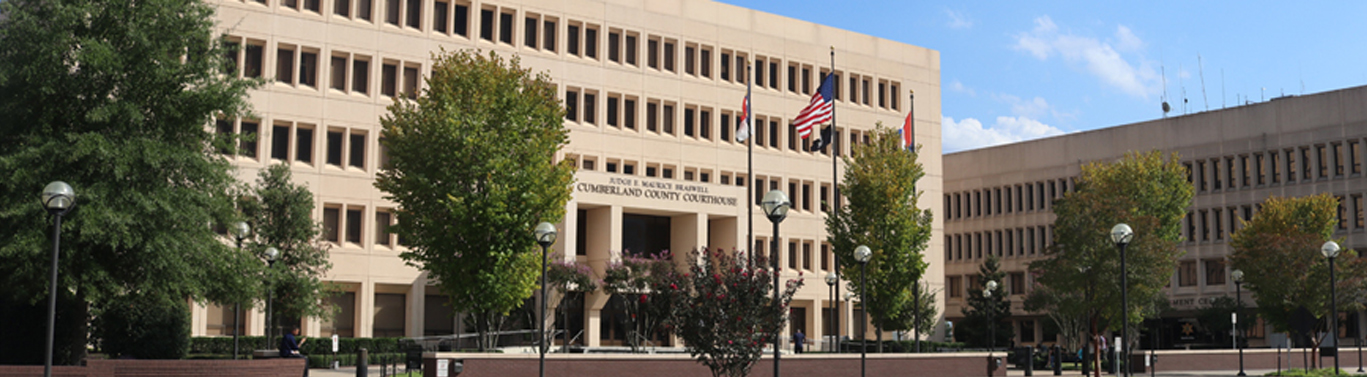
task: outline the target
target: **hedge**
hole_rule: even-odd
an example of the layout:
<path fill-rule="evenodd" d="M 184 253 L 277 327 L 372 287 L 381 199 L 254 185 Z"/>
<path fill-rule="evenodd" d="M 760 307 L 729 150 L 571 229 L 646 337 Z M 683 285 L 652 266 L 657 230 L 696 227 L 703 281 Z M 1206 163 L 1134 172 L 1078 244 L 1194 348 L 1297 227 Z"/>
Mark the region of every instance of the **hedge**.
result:
<path fill-rule="evenodd" d="M 359 348 L 366 348 L 371 355 L 383 353 L 398 353 L 403 351 L 399 348 L 399 342 L 405 338 L 339 338 L 338 354 L 355 354 Z M 190 339 L 190 354 L 232 354 L 233 346 L 233 339 L 230 335 L 220 337 L 194 337 Z M 239 353 L 249 355 L 256 349 L 275 349 L 279 344 L 267 346 L 267 339 L 262 336 L 239 336 Z M 331 354 L 331 338 L 309 338 L 301 347 L 301 352 L 307 355 L 318 355 Z M 278 343 L 281 338 L 277 336 L 274 340 Z"/>

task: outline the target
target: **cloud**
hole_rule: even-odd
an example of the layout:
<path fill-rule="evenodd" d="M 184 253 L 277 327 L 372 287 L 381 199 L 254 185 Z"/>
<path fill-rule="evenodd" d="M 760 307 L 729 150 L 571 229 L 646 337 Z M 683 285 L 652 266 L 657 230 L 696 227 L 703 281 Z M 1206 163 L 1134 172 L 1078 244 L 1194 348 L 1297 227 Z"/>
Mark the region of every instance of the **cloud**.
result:
<path fill-rule="evenodd" d="M 1018 33 L 1015 37 L 1014 49 L 1024 51 L 1042 61 L 1046 61 L 1052 56 L 1056 55 L 1066 62 L 1079 65 L 1086 71 L 1101 80 L 1102 83 L 1134 96 L 1144 98 L 1157 93 L 1159 85 L 1159 75 L 1139 56 L 1125 57 L 1118 51 L 1139 52 L 1145 44 L 1128 27 L 1118 26 L 1115 44 L 1095 38 L 1060 32 L 1057 26 L 1049 16 L 1043 16 L 1035 19 L 1035 27 L 1029 32 Z"/>
<path fill-rule="evenodd" d="M 952 10 L 946 9 L 945 12 L 949 19 L 949 20 L 945 25 L 952 29 L 968 29 L 973 26 L 973 22 L 959 12 Z"/>
<path fill-rule="evenodd" d="M 970 96 L 976 96 L 976 92 L 973 88 L 965 86 L 963 83 L 956 79 L 950 83 L 949 88 L 952 91 L 969 95 Z"/>
<path fill-rule="evenodd" d="M 972 118 L 965 118 L 956 122 L 954 118 L 945 116 L 942 120 L 942 145 L 945 153 L 949 153 L 1017 142 L 1064 134 L 1062 130 L 1027 117 L 1021 116 L 998 116 L 991 127 L 985 127 L 979 120 Z"/>

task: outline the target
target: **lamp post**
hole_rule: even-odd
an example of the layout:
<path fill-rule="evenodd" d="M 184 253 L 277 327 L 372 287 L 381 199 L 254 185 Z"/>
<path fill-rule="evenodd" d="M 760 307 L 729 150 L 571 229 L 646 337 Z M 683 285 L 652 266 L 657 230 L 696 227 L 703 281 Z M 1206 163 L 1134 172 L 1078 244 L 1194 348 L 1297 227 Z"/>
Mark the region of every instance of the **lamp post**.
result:
<path fill-rule="evenodd" d="M 857 296 L 855 292 L 846 292 L 846 294 L 844 298 L 846 304 L 845 308 L 849 308 L 852 310 L 853 306 L 852 305 L 852 300 Z M 853 339 L 853 334 L 852 332 L 851 336 Z"/>
<path fill-rule="evenodd" d="M 1339 366 L 1338 337 L 1336 298 L 1336 283 L 1334 261 L 1340 251 L 1340 247 L 1335 241 L 1327 241 L 1322 246 L 1320 252 L 1327 258 L 1329 263 L 1331 298 L 1330 297 L 1331 310 L 1330 317 L 1331 323 L 1330 335 L 1334 340 L 1333 354 L 1335 365 L 1335 375 L 1337 375 Z"/>
<path fill-rule="evenodd" d="M 773 228 L 771 243 L 771 262 L 773 266 L 773 281 L 774 291 L 773 306 L 778 310 L 776 319 L 778 324 L 782 325 L 784 314 L 780 305 L 780 301 L 779 268 L 779 225 L 785 218 L 791 204 L 786 194 L 779 190 L 771 190 L 765 194 L 761 206 L 764 212 L 772 224 Z M 780 373 L 780 337 L 781 327 L 776 327 L 773 335 L 774 355 L 774 372 L 773 376 L 778 377 Z"/>
<path fill-rule="evenodd" d="M 1234 315 L 1233 328 L 1235 340 L 1235 346 L 1239 352 L 1239 358 L 1240 370 L 1237 376 L 1247 376 L 1244 370 L 1243 355 L 1243 346 L 1240 342 L 1240 337 L 1243 333 L 1238 329 L 1237 320 L 1242 308 L 1241 290 L 1241 286 L 1243 282 L 1244 272 L 1238 269 L 1231 271 L 1231 277 L 1236 287 L 1236 306 Z"/>
<path fill-rule="evenodd" d="M 244 239 L 250 235 L 251 229 L 248 223 L 240 221 L 233 225 L 230 231 L 236 242 L 237 252 L 241 252 Z M 239 356 L 239 339 L 240 317 L 240 302 L 235 302 L 234 308 L 233 329 L 233 359 L 237 360 Z"/>
<path fill-rule="evenodd" d="M 828 319 L 828 323 L 831 324 L 831 328 L 835 331 L 835 334 L 829 335 L 832 345 L 831 349 L 833 352 L 837 350 L 838 340 L 838 315 L 833 308 L 835 300 L 834 286 L 838 282 L 839 278 L 838 274 L 834 272 L 826 275 L 825 281 L 828 285 L 828 298 L 829 296 L 828 306 L 832 307 L 830 311 L 833 317 Z"/>
<path fill-rule="evenodd" d="M 1120 347 L 1122 361 L 1125 365 L 1123 375 L 1127 377 L 1130 375 L 1131 367 L 1128 356 L 1130 351 L 1128 345 L 1128 309 L 1126 257 L 1125 253 L 1127 244 L 1132 240 L 1134 234 L 1131 228 L 1126 224 L 1121 223 L 1116 225 L 1111 229 L 1110 236 L 1112 241 L 1119 249 L 1121 273 L 1120 277 L 1122 292 L 1122 331 L 1121 342 L 1116 346 Z"/>
<path fill-rule="evenodd" d="M 273 282 L 274 278 L 269 273 L 273 269 L 273 265 L 277 260 L 281 252 L 276 247 L 270 247 L 265 250 L 265 255 L 267 259 L 268 267 L 268 297 L 266 305 L 266 325 L 267 349 L 273 346 L 273 333 L 274 329 L 272 312 L 273 292 Z"/>
<path fill-rule="evenodd" d="M 547 340 L 545 328 L 545 315 L 547 304 L 546 282 L 547 266 L 547 255 L 548 247 L 555 243 L 558 234 L 555 226 L 547 222 L 542 222 L 536 226 L 534 233 L 537 243 L 541 246 L 543 254 L 542 257 L 541 285 L 540 289 L 541 301 L 538 322 L 538 332 L 539 338 L 538 342 L 539 354 L 539 376 L 545 377 L 545 356 L 547 348 Z"/>
<path fill-rule="evenodd" d="M 51 256 L 48 319 L 44 373 L 44 377 L 51 377 L 55 322 L 56 300 L 58 280 L 59 245 L 62 216 L 69 212 L 75 206 L 75 194 L 70 185 L 61 181 L 55 181 L 48 184 L 41 193 L 41 202 L 53 218 L 53 233 L 52 238 L 53 250 Z"/>
<path fill-rule="evenodd" d="M 987 299 L 989 320 L 988 324 L 989 330 L 989 357 L 995 349 L 995 329 L 996 325 L 995 320 L 995 313 L 996 309 L 995 305 L 991 300 L 994 290 L 998 287 L 998 283 L 995 281 L 989 281 L 985 283 L 985 287 L 983 293 L 983 297 Z"/>
<path fill-rule="evenodd" d="M 866 344 L 867 326 L 867 302 L 868 304 L 867 294 L 866 277 L 867 265 L 872 256 L 872 252 L 870 248 L 860 244 L 855 250 L 854 255 L 856 259 L 861 265 L 861 277 L 860 292 L 862 307 L 860 324 L 861 332 L 861 377 L 866 375 L 866 358 L 867 348 Z"/>

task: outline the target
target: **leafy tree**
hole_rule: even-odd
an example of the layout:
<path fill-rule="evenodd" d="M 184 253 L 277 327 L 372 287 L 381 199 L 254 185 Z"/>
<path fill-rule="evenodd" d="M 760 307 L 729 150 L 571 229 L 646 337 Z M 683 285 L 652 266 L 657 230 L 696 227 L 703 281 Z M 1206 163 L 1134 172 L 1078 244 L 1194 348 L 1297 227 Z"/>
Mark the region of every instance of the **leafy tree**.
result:
<path fill-rule="evenodd" d="M 1235 297 L 1223 296 L 1211 300 L 1197 312 L 1197 320 L 1215 337 L 1214 342 L 1218 344 L 1231 344 L 1231 329 L 1235 326 L 1232 322 L 1231 313 L 1239 312 L 1239 320 L 1238 327 L 1243 335 L 1258 320 L 1257 312 L 1253 310 L 1247 310 L 1247 304 L 1239 305 Z M 1240 343 L 1247 343 L 1247 339 L 1241 339 Z"/>
<path fill-rule="evenodd" d="M 292 183 L 290 168 L 285 164 L 277 164 L 260 171 L 256 186 L 251 190 L 252 196 L 244 196 L 239 201 L 240 208 L 255 234 L 243 247 L 261 260 L 265 260 L 264 251 L 270 247 L 276 247 L 280 252 L 278 259 L 267 272 L 266 280 L 270 282 L 272 315 L 276 326 L 281 318 L 303 318 L 307 316 L 331 316 L 335 308 L 323 301 L 337 293 L 336 287 L 321 280 L 331 265 L 328 259 L 328 247 L 323 237 L 323 226 L 312 218 L 315 202 L 312 194 L 307 187 Z M 272 330 L 271 334 L 282 334 L 278 328 Z"/>
<path fill-rule="evenodd" d="M 605 270 L 602 286 L 604 293 L 620 298 L 616 301 L 625 315 L 628 344 L 635 353 L 644 343 L 658 334 L 658 330 L 663 321 L 675 310 L 676 297 L 656 294 L 659 287 L 678 284 L 680 278 L 674 264 L 671 260 L 672 254 L 667 250 L 657 254 L 645 256 L 624 255 L 621 261 L 610 264 Z"/>
<path fill-rule="evenodd" d="M 1010 317 L 1010 300 L 1006 298 L 1008 293 L 1004 279 L 1006 274 L 1000 271 L 999 259 L 990 253 L 980 266 L 977 280 L 979 286 L 969 289 L 966 307 L 961 310 L 965 317 L 957 328 L 956 334 L 957 339 L 973 347 L 1007 346 L 1014 337 L 1014 329 L 1006 319 Z M 995 281 L 998 285 L 992 292 L 990 298 L 984 295 L 984 285 L 990 281 Z M 988 327 L 995 327 L 995 331 Z"/>
<path fill-rule="evenodd" d="M 571 261 L 565 261 L 563 257 L 552 256 L 553 261 L 548 265 L 547 274 L 547 285 L 552 295 L 558 295 L 559 299 L 551 299 L 552 302 L 558 301 L 557 309 L 562 315 L 563 320 L 561 324 L 567 331 L 564 345 L 568 348 L 570 341 L 568 331 L 568 300 L 571 292 L 592 292 L 597 289 L 598 283 L 593 277 L 593 273 L 590 266 Z M 550 344 L 550 338 L 542 344 Z"/>
<path fill-rule="evenodd" d="M 451 297 L 455 309 L 476 316 L 481 349 L 487 349 L 494 339 L 488 335 L 494 321 L 521 305 L 536 290 L 542 252 L 532 236 L 536 223 L 560 221 L 569 198 L 574 167 L 571 160 L 554 162 L 556 152 L 568 142 L 568 132 L 563 126 L 562 111 L 552 83 L 547 73 L 531 74 L 516 57 L 508 61 L 491 52 L 486 56 L 468 50 L 434 56 L 433 70 L 423 94 L 415 100 L 399 99 L 382 119 L 382 145 L 388 150 L 390 162 L 377 175 L 376 186 L 398 205 L 398 225 L 390 228 L 408 242 L 408 250 L 399 255 L 410 265 L 428 272 L 431 278 L 441 281 L 440 290 Z"/>
<path fill-rule="evenodd" d="M 1061 291 L 1045 286 L 1037 286 L 1026 295 L 1023 307 L 1027 312 L 1042 312 L 1048 316 L 1054 325 L 1059 331 L 1061 345 L 1070 351 L 1081 347 L 1087 332 L 1090 307 L 1086 305 L 1086 292 L 1068 291 Z"/>
<path fill-rule="evenodd" d="M 1097 325 L 1119 325 L 1123 319 L 1131 323 L 1132 333 L 1125 337 L 1131 350 L 1138 338 L 1138 324 L 1166 298 L 1162 290 L 1177 266 L 1177 259 L 1182 253 L 1178 246 L 1180 239 L 1180 221 L 1191 202 L 1193 189 L 1176 154 L 1165 159 L 1160 151 L 1144 153 L 1131 152 L 1113 163 L 1094 162 L 1084 165 L 1076 183 L 1076 188 L 1054 204 L 1055 222 L 1054 243 L 1045 252 L 1045 258 L 1031 263 L 1030 270 L 1039 272 L 1037 282 L 1041 285 L 1060 292 L 1082 292 L 1091 298 L 1081 302 L 1095 331 Z M 1135 233 L 1126 251 L 1129 309 L 1125 316 L 1121 314 L 1120 263 L 1117 249 L 1110 239 L 1109 230 L 1117 223 L 1127 223 Z"/>
<path fill-rule="evenodd" d="M 832 244 L 840 265 L 848 267 L 842 277 L 848 279 L 852 291 L 860 292 L 859 264 L 852 253 L 858 245 L 866 245 L 874 252 L 867 266 L 867 300 L 862 304 L 870 314 L 881 344 L 882 330 L 912 330 L 911 316 L 903 314 L 912 311 L 913 285 L 921 279 L 927 266 L 921 254 L 930 238 L 932 216 L 930 212 L 916 207 L 921 194 L 915 183 L 925 175 L 922 166 L 917 162 L 918 154 L 900 147 L 900 137 L 895 130 L 885 128 L 879 123 L 873 132 L 871 144 L 856 146 L 854 156 L 844 158 L 847 168 L 840 191 L 848 200 L 848 206 L 836 208 L 836 216 L 827 217 L 828 242 Z"/>
<path fill-rule="evenodd" d="M 748 375 L 752 366 L 759 360 L 765 344 L 772 341 L 774 335 L 782 330 L 793 295 L 803 284 L 801 279 L 788 280 L 779 293 L 779 306 L 773 306 L 773 279 L 778 272 L 772 268 L 765 255 L 755 255 L 753 267 L 748 267 L 745 257 L 741 253 L 718 251 L 710 252 L 704 249 L 695 253 L 688 271 L 672 284 L 658 287 L 659 295 L 678 303 L 667 322 L 667 327 L 683 340 L 688 353 L 710 369 L 714 377 L 726 376 L 739 377 Z"/>
<path fill-rule="evenodd" d="M 51 249 L 49 216 L 35 198 L 46 183 L 62 179 L 76 189 L 76 207 L 62 223 L 59 295 L 75 304 L 59 315 L 58 328 L 71 330 L 56 343 L 56 363 L 76 363 L 85 357 L 89 319 L 122 295 L 133 292 L 169 299 L 230 302 L 252 298 L 257 286 L 238 277 L 260 263 L 232 251 L 209 225 L 230 223 L 236 216 L 229 193 L 236 183 L 229 162 L 216 152 L 208 125 L 214 115 L 229 118 L 245 113 L 245 91 L 257 84 L 225 73 L 225 50 L 212 29 L 214 6 L 199 0 L 13 0 L 0 2 L 0 108 L 0 171 L 8 172 L 0 178 L 0 281 L 18 302 L 36 303 L 47 300 Z"/>
<path fill-rule="evenodd" d="M 1317 329 L 1327 328 L 1330 296 L 1328 262 L 1319 252 L 1321 245 L 1332 237 L 1337 221 L 1338 199 L 1326 193 L 1306 197 L 1292 198 L 1270 197 L 1264 201 L 1260 211 L 1230 238 L 1232 251 L 1229 257 L 1232 267 L 1244 271 L 1244 286 L 1256 299 L 1258 312 L 1268 324 L 1280 331 L 1292 331 L 1292 314 L 1300 307 L 1307 308 L 1317 321 Z M 1367 275 L 1367 263 L 1357 257 L 1354 250 L 1343 250 L 1335 262 L 1337 285 L 1337 308 L 1341 311 L 1357 311 L 1362 307 L 1358 299 L 1364 295 L 1363 288 L 1364 279 Z M 1323 339 L 1312 337 L 1313 347 L 1317 348 Z"/>
<path fill-rule="evenodd" d="M 182 359 L 188 354 L 190 343 L 189 307 L 184 300 L 167 300 L 161 297 L 138 294 L 130 294 L 112 300 L 93 324 L 94 330 L 98 334 L 100 350 L 112 358 L 130 357 L 140 359 Z"/>

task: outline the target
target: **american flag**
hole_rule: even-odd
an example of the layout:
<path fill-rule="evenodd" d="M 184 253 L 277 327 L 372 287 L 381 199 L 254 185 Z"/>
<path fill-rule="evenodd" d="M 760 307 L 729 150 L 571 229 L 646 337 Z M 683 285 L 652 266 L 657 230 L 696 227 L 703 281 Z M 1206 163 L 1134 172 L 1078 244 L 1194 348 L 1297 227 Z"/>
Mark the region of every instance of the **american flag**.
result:
<path fill-rule="evenodd" d="M 797 116 L 794 120 L 794 126 L 801 138 L 805 139 L 809 137 L 814 126 L 828 122 L 832 119 L 833 105 L 833 89 L 834 85 L 833 80 L 834 75 L 827 75 L 821 84 L 815 94 L 811 97 L 811 101 Z"/>

